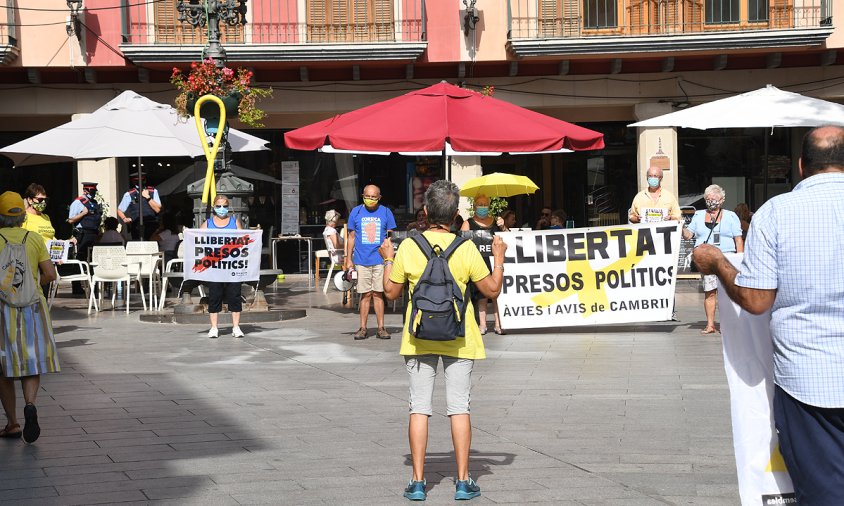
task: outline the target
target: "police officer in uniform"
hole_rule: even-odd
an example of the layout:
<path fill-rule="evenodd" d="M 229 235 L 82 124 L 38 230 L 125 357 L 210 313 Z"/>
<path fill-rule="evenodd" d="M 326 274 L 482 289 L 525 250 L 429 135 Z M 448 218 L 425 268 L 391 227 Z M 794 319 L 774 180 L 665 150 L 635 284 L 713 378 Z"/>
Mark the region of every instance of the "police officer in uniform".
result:
<path fill-rule="evenodd" d="M 77 239 L 76 250 L 76 260 L 88 261 L 89 250 L 94 244 L 97 238 L 102 216 L 102 207 L 95 199 L 98 183 L 92 182 L 82 182 L 83 194 L 76 198 L 70 205 L 67 222 L 73 225 L 73 235 Z M 84 292 L 79 282 L 73 282 L 73 294 L 83 294 Z"/>
<path fill-rule="evenodd" d="M 130 175 L 130 189 L 125 193 L 118 207 L 118 216 L 129 229 L 133 240 L 149 240 L 158 227 L 159 217 L 162 206 L 158 191 L 152 186 L 146 184 L 146 177 L 139 181 L 138 172 Z M 143 215 L 143 232 L 141 229 L 140 220 Z"/>

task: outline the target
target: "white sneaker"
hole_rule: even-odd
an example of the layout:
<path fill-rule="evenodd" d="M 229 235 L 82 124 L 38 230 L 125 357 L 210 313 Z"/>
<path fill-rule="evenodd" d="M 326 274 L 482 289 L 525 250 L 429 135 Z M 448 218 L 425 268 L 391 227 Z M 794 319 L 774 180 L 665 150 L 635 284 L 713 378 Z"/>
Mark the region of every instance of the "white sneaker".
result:
<path fill-rule="evenodd" d="M 213 327 L 208 331 L 207 336 L 209 338 L 217 338 L 219 337 L 219 333 L 217 327 Z"/>
<path fill-rule="evenodd" d="M 241 330 L 239 326 L 235 326 L 237 327 L 233 327 L 232 332 L 233 337 L 237 338 L 241 338 L 245 335 L 243 331 Z"/>

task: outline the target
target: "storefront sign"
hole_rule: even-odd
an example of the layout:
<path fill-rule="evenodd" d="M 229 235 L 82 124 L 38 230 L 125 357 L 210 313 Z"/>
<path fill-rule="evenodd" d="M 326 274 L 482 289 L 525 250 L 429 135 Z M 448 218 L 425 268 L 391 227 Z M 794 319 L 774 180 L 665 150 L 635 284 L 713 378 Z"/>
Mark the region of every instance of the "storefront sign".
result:
<path fill-rule="evenodd" d="M 222 282 L 256 281 L 259 277 L 262 242 L 262 230 L 205 229 L 184 229 L 184 250 L 185 278 L 191 280 Z"/>
<path fill-rule="evenodd" d="M 680 235 L 678 222 L 524 232 L 503 232 L 499 234 L 508 245 L 505 257 L 504 283 L 498 304 L 503 328 L 538 328 L 669 320 L 673 310 L 676 273 Z"/>

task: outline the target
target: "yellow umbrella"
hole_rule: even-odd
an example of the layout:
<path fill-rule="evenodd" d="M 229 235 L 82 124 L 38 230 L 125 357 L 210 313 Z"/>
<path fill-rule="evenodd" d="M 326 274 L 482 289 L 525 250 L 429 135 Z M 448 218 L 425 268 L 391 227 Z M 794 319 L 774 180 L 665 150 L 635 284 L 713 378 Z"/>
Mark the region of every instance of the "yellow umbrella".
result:
<path fill-rule="evenodd" d="M 488 197 L 497 197 L 502 198 L 525 194 L 532 194 L 538 190 L 538 186 L 529 178 L 525 176 L 503 173 L 493 173 L 471 179 L 464 184 L 460 191 L 460 195 L 466 197 L 474 198 L 482 194 Z"/>

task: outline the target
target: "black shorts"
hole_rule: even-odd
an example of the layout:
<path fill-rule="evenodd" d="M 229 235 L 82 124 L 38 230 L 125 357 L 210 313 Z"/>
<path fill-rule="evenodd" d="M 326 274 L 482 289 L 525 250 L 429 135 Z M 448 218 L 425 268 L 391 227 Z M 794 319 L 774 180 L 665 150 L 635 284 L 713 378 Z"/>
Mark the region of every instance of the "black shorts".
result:
<path fill-rule="evenodd" d="M 209 282 L 208 309 L 208 313 L 221 313 L 223 301 L 227 304 L 229 313 L 242 312 L 241 286 L 241 282 Z"/>

